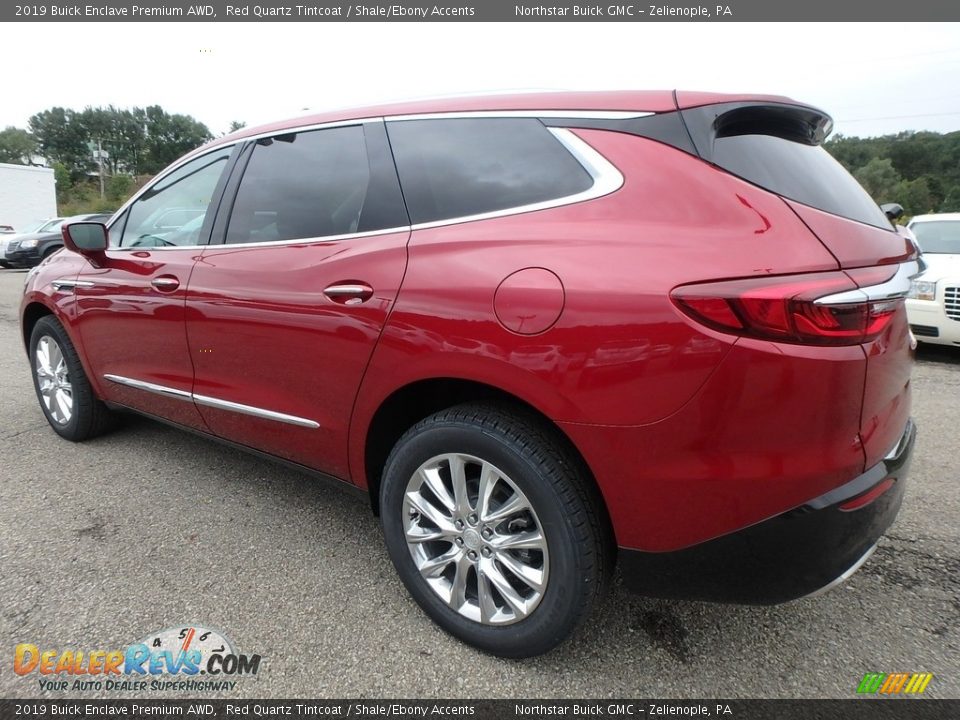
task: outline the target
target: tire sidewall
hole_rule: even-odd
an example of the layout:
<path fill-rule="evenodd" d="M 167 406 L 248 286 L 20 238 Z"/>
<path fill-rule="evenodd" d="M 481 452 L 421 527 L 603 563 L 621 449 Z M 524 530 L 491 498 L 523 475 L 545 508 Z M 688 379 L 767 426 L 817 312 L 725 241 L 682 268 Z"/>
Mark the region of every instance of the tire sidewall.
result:
<path fill-rule="evenodd" d="M 453 635 L 488 652 L 509 657 L 527 657 L 545 652 L 563 640 L 576 623 L 583 600 L 582 594 L 590 590 L 581 570 L 579 544 L 552 478 L 544 477 L 544 469 L 532 458 L 515 448 L 510 439 L 486 428 L 447 420 L 423 429 L 400 442 L 388 460 L 381 489 L 381 516 L 389 554 L 408 591 L 438 624 Z M 424 581 L 409 552 L 402 523 L 403 497 L 409 480 L 420 466 L 429 459 L 442 453 L 460 453 L 477 457 L 492 463 L 520 488 L 532 504 L 547 542 L 549 563 L 547 587 L 539 604 L 527 618 L 509 625 L 487 626 L 465 618 L 447 605 Z"/>

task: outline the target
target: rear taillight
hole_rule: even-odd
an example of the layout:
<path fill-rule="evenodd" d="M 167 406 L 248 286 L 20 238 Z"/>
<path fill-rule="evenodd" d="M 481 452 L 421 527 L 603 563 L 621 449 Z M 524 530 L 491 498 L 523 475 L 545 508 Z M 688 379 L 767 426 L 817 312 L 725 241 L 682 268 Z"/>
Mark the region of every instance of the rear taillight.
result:
<path fill-rule="evenodd" d="M 889 324 L 903 301 L 901 297 L 876 299 L 861 291 L 849 274 L 834 272 L 743 279 L 682 286 L 674 289 L 671 294 L 674 303 L 686 314 L 704 325 L 726 333 L 790 343 L 817 345 L 852 345 L 866 342 L 878 336 Z M 897 267 L 869 268 L 856 278 L 861 286 L 890 279 Z"/>

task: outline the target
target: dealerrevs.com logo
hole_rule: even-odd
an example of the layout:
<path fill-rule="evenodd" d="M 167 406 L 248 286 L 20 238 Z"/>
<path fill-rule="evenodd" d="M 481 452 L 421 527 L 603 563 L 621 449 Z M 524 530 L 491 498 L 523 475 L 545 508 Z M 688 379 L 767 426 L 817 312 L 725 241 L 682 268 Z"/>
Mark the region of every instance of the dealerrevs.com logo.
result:
<path fill-rule="evenodd" d="M 199 692 L 204 691 L 230 691 L 236 686 L 239 677 L 254 676 L 260 671 L 261 655 L 238 653 L 229 639 L 218 631 L 195 625 L 186 625 L 151 633 L 142 640 L 123 649 L 63 650 L 43 648 L 31 643 L 21 643 L 16 646 L 14 656 L 14 672 L 19 676 L 36 676 L 42 691 L 142 691 L 146 690 Z"/>

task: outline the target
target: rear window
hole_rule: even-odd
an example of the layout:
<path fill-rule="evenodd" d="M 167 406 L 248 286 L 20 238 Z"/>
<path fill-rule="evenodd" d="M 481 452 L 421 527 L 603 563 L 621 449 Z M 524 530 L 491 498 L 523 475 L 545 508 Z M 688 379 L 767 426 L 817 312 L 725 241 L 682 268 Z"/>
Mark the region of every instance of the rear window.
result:
<path fill-rule="evenodd" d="M 932 254 L 960 254 L 960 221 L 925 221 L 914 223 L 910 228 L 915 235 L 922 252 Z"/>
<path fill-rule="evenodd" d="M 480 118 L 470 119 L 404 120 L 388 123 L 388 130 L 411 221 L 415 224 L 461 218 L 559 199 L 585 191 L 593 185 L 593 178 L 562 144 L 537 118 Z"/>
<path fill-rule="evenodd" d="M 888 230 L 892 227 L 876 203 L 851 175 L 819 145 L 809 145 L 775 136 L 762 134 L 744 134 L 715 137 L 711 161 L 724 169 L 752 183 L 790 199 L 839 216 Z"/>

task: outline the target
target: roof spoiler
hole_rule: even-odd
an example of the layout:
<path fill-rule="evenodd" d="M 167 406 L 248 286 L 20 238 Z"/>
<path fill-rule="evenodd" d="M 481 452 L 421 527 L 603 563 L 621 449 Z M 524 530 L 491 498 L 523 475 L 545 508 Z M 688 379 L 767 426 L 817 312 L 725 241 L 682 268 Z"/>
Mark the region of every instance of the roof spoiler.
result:
<path fill-rule="evenodd" d="M 698 155 L 702 158 L 709 161 L 712 156 L 713 141 L 717 138 L 751 134 L 768 135 L 812 146 L 820 145 L 832 131 L 833 121 L 825 112 L 809 106 L 771 102 L 734 102 L 700 106 L 679 111 Z"/>

